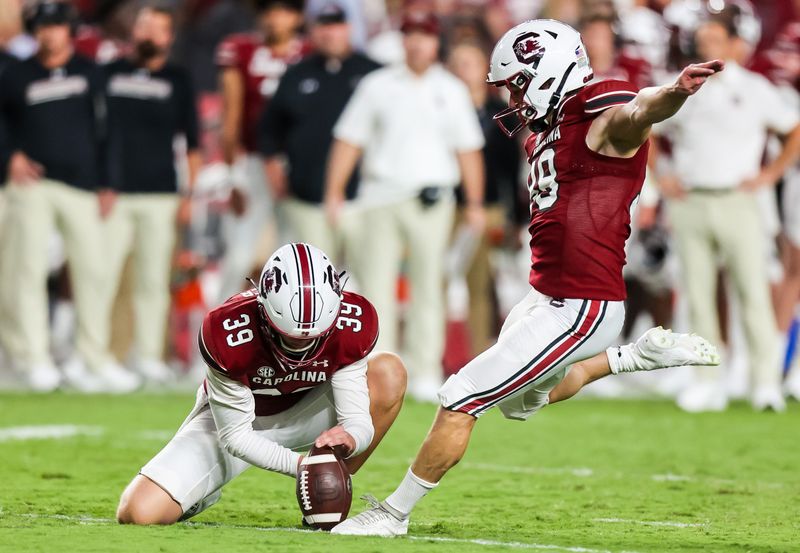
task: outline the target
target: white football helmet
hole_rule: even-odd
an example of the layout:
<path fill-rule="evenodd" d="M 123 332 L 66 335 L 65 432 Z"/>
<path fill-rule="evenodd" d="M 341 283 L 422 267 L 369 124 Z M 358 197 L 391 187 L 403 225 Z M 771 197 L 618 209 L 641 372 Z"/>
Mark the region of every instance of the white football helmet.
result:
<path fill-rule="evenodd" d="M 258 297 L 259 311 L 267 331 L 281 348 L 276 348 L 275 352 L 285 362 L 295 367 L 311 363 L 321 349 L 321 345 L 329 335 L 339 315 L 342 295 L 340 276 L 327 256 L 319 248 L 303 243 L 291 243 L 281 247 L 272 255 L 263 268 L 258 285 Z M 288 357 L 280 349 L 285 349 L 281 337 L 317 341 L 301 353 L 290 351 Z"/>
<path fill-rule="evenodd" d="M 512 28 L 498 42 L 492 52 L 488 77 L 489 84 L 507 87 L 511 93 L 512 106 L 494 116 L 500 128 L 511 137 L 527 126 L 536 132 L 541 132 L 547 126 L 546 117 L 561 104 L 564 95 L 581 88 L 592 78 L 592 71 L 586 51 L 578 32 L 570 26 L 555 20 L 540 19 L 524 22 Z M 509 129 L 502 120 L 513 114 L 520 120 L 516 127 Z"/>

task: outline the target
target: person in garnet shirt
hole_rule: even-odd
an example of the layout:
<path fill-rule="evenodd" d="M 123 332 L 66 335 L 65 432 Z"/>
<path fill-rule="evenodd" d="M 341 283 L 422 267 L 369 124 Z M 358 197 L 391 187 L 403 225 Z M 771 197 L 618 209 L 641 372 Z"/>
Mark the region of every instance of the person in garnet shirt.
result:
<path fill-rule="evenodd" d="M 230 168 L 230 211 L 222 222 L 226 251 L 222 266 L 222 282 L 220 299 L 242 290 L 242 276 L 253 269 L 257 258 L 251 237 L 261 235 L 265 225 L 273 219 L 272 199 L 268 189 L 258 148 L 258 125 L 263 111 L 271 101 L 288 66 L 297 62 L 309 53 L 310 47 L 297 33 L 302 23 L 302 2 L 295 0 L 258 0 L 257 32 L 231 35 L 221 42 L 216 53 L 216 64 L 219 68 L 220 82 L 223 106 L 221 135 L 224 161 Z"/>
<path fill-rule="evenodd" d="M 295 477 L 302 456 L 295 450 L 305 450 L 312 445 L 336 447 L 352 474 L 356 472 L 373 452 L 397 416 L 405 393 L 406 375 L 402 361 L 393 354 L 372 352 L 378 335 L 378 319 L 373 305 L 360 295 L 342 290 L 339 275 L 323 251 L 304 243 L 292 243 L 278 249 L 264 266 L 258 285 L 232 297 L 206 315 L 199 335 L 199 348 L 208 366 L 206 379 L 199 388 L 196 405 L 171 441 L 140 471 L 122 495 L 117 513 L 118 522 L 137 524 L 168 524 L 194 516 L 219 501 L 222 486 L 252 465 Z"/>

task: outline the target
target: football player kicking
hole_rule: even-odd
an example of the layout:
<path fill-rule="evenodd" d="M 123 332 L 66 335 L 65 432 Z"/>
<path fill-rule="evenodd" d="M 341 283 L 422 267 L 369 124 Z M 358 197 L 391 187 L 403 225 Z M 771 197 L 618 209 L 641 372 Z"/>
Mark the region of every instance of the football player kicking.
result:
<path fill-rule="evenodd" d="M 347 457 L 345 463 L 354 474 L 377 446 L 400 411 L 406 383 L 406 370 L 398 357 L 387 353 L 371 353 L 379 331 L 375 308 L 362 296 L 341 290 L 339 276 L 326 255 L 313 246 L 298 243 L 283 246 L 266 262 L 257 287 L 236 295 L 205 316 L 199 338 L 199 348 L 208 366 L 206 379 L 198 390 L 196 405 L 171 441 L 144 467 L 123 492 L 117 512 L 118 522 L 137 524 L 169 524 L 192 517 L 220 500 L 221 488 L 251 465 L 295 477 L 301 456 L 292 450 L 307 450 L 311 445 L 336 447 Z"/>
<path fill-rule="evenodd" d="M 441 406 L 426 440 L 399 487 L 382 503 L 368 497 L 372 508 L 336 526 L 332 533 L 388 536 L 406 534 L 411 510 L 463 456 L 477 418 L 496 405 L 508 419 L 525 420 L 544 406 L 573 397 L 584 385 L 610 374 L 685 365 L 719 364 L 718 353 L 704 338 L 652 328 L 634 344 L 608 348 L 623 326 L 625 289 L 621 273 L 625 261 L 624 246 L 630 231 L 629 208 L 639 193 L 644 178 L 651 125 L 673 116 L 710 76 L 724 68 L 717 60 L 686 67 L 673 85 L 636 91 L 630 83 L 619 81 L 591 82 L 592 71 L 579 34 L 567 25 L 551 20 L 534 20 L 515 27 L 502 37 L 492 53 L 489 84 L 506 87 L 511 93 L 510 107 L 495 118 L 510 136 L 528 126 L 535 134 L 525 145 L 532 168 L 529 180 L 531 217 L 532 291 L 510 312 L 497 343 L 449 379 L 439 391 Z M 516 126 L 509 131 L 502 120 L 512 115 Z"/>

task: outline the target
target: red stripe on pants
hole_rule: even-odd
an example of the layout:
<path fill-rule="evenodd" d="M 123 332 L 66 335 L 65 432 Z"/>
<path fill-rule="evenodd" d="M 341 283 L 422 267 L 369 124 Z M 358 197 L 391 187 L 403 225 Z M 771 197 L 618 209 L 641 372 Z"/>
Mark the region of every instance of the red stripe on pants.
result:
<path fill-rule="evenodd" d="M 590 301 L 589 312 L 578 330 L 571 334 L 540 361 L 503 389 L 487 397 L 477 398 L 468 404 L 457 409 L 460 412 L 469 413 L 523 387 L 532 380 L 548 369 L 564 354 L 583 339 L 596 320 L 599 313 L 602 302 L 598 301 Z"/>

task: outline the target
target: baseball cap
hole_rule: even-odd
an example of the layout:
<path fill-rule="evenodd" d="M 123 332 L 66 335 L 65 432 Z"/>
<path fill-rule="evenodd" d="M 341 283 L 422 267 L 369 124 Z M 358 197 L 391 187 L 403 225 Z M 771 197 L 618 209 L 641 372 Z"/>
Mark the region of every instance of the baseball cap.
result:
<path fill-rule="evenodd" d="M 64 1 L 46 0 L 36 5 L 27 19 L 26 26 L 29 31 L 32 31 L 39 27 L 49 25 L 71 25 L 74 21 L 74 13 L 71 5 Z"/>
<path fill-rule="evenodd" d="M 256 0 L 255 6 L 257 11 L 260 12 L 270 10 L 276 8 L 281 8 L 298 12 L 303 12 L 303 0 Z"/>
<path fill-rule="evenodd" d="M 332 1 L 327 3 L 318 10 L 314 16 L 314 21 L 318 24 L 325 24 L 346 23 L 348 19 L 346 11 L 340 3 L 335 1 Z"/>
<path fill-rule="evenodd" d="M 438 17 L 434 13 L 427 11 L 410 11 L 405 14 L 402 21 L 401 32 L 405 34 L 416 31 L 436 35 L 440 34 L 441 29 Z"/>

